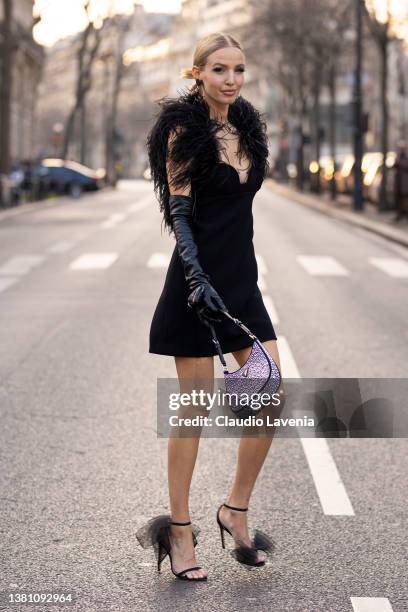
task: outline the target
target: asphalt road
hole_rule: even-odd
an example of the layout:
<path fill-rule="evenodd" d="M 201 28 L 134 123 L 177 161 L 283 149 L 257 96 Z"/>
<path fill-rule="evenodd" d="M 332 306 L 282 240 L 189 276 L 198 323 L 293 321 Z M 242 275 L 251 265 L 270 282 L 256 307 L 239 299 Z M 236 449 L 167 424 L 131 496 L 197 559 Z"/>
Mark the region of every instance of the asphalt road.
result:
<path fill-rule="evenodd" d="M 237 439 L 202 439 L 191 494 L 191 515 L 201 529 L 197 551 L 198 562 L 210 571 L 208 583 L 190 584 L 174 580 L 166 559 L 161 576 L 156 573 L 153 553 L 138 547 L 134 532 L 152 516 L 168 511 L 166 480 L 166 441 L 156 435 L 156 378 L 176 376 L 173 358 L 148 354 L 148 332 L 153 310 L 161 291 L 173 240 L 160 231 L 161 217 L 149 182 L 122 182 L 119 189 L 56 202 L 48 207 L 0 218 L 0 342 L 1 470 L 0 477 L 2 610 L 62 609 L 100 612 L 111 611 L 168 610 L 308 612 L 400 612 L 406 611 L 407 541 L 406 537 L 407 448 L 406 439 L 274 440 L 251 501 L 250 524 L 270 534 L 277 543 L 276 551 L 264 569 L 246 570 L 221 549 L 215 517 L 216 508 L 225 498 L 233 476 Z M 407 376 L 408 350 L 407 305 L 408 253 L 380 238 L 320 214 L 273 193 L 266 185 L 254 199 L 255 243 L 260 275 L 259 283 L 275 325 L 284 377 L 363 378 L 403 378 Z M 73 592 L 77 603 L 64 607 L 3 603 L 9 593 Z"/>

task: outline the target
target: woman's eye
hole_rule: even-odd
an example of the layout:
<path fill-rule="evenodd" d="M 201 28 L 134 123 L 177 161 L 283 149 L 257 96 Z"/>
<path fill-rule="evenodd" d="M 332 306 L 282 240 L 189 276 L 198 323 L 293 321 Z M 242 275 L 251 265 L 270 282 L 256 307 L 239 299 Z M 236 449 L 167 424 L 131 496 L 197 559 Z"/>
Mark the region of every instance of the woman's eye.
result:
<path fill-rule="evenodd" d="M 217 67 L 213 69 L 215 70 L 213 71 L 218 72 L 220 72 L 224 69 L 221 67 Z M 237 72 L 245 72 L 245 69 L 243 68 L 239 68 L 238 67 Z"/>

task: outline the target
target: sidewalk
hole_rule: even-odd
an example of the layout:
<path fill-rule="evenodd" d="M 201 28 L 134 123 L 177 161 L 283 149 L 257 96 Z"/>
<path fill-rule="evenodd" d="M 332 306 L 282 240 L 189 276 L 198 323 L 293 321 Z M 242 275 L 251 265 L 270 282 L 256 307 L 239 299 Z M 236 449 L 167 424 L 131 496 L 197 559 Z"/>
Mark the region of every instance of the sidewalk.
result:
<path fill-rule="evenodd" d="M 299 203 L 310 207 L 324 214 L 329 215 L 365 229 L 403 246 L 408 247 L 408 220 L 405 218 L 397 223 L 394 219 L 396 211 L 387 211 L 383 213 L 378 213 L 376 207 L 371 203 L 365 202 L 364 207 L 364 211 L 360 212 L 353 211 L 351 197 L 339 194 L 336 201 L 331 201 L 328 193 L 325 193 L 320 196 L 316 194 L 299 192 L 295 189 L 283 184 L 279 183 L 269 177 L 265 182 L 266 186 L 277 194 Z"/>
<path fill-rule="evenodd" d="M 7 207 L 0 207 L 0 222 L 6 219 L 34 210 L 38 210 L 47 208 L 53 206 L 57 201 L 61 201 L 63 198 L 67 198 L 67 196 L 57 196 L 39 201 L 28 202 Z"/>
<path fill-rule="evenodd" d="M 15 205 L 8 207 L 0 207 L 0 222 L 6 219 L 25 213 L 48 208 L 58 205 L 58 206 L 80 202 L 82 198 L 73 198 L 67 195 L 55 195 L 42 200 L 29 202 Z M 113 188 L 109 186 L 105 186 L 96 191 L 84 192 L 81 197 L 91 194 L 101 193 Z"/>

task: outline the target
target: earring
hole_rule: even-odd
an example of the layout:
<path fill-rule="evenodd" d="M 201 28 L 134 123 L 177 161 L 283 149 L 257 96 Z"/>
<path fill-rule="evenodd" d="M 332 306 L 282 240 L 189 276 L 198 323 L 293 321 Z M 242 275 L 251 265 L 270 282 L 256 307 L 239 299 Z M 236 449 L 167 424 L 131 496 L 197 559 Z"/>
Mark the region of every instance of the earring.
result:
<path fill-rule="evenodd" d="M 203 81 L 200 79 L 195 79 L 196 85 L 198 85 L 198 86 L 203 84 Z"/>

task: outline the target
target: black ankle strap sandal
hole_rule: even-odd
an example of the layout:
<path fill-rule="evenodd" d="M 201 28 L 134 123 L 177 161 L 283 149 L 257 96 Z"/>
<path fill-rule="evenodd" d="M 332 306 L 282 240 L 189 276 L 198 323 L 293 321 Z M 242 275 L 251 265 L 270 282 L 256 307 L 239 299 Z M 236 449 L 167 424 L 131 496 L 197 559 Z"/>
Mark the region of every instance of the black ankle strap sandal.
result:
<path fill-rule="evenodd" d="M 222 505 L 229 509 L 236 511 L 241 511 L 243 512 L 248 511 L 248 508 L 239 508 L 231 506 L 225 503 Z"/>
<path fill-rule="evenodd" d="M 236 560 L 241 564 L 253 567 L 261 567 L 265 565 L 265 560 L 258 561 L 258 550 L 261 550 L 267 553 L 273 552 L 275 548 L 275 543 L 265 534 L 259 530 L 255 530 L 255 534 L 251 546 L 240 543 L 236 541 L 236 548 L 231 553 Z M 216 516 L 216 519 L 219 527 L 222 546 L 225 550 L 225 543 L 224 530 L 235 539 L 231 531 L 220 521 L 220 512 L 223 506 L 234 511 L 244 512 L 248 511 L 248 508 L 238 508 L 225 503 L 223 503 L 218 509 Z"/>
<path fill-rule="evenodd" d="M 137 531 L 136 536 L 140 544 L 144 548 L 153 547 L 157 558 L 157 566 L 159 573 L 161 570 L 161 565 L 166 556 L 169 556 L 171 569 L 172 573 L 179 579 L 193 581 L 207 581 L 207 576 L 195 577 L 190 577 L 186 575 L 189 571 L 203 569 L 199 566 L 196 566 L 184 569 L 179 572 L 174 572 L 171 554 L 170 534 L 171 536 L 171 525 L 180 526 L 187 526 L 192 525 L 192 535 L 194 548 L 197 544 L 197 536 L 200 531 L 198 527 L 192 524 L 191 521 L 185 522 L 181 522 L 173 521 L 169 515 L 161 515 L 152 519 Z"/>

